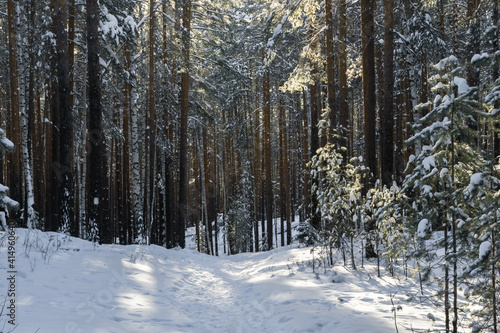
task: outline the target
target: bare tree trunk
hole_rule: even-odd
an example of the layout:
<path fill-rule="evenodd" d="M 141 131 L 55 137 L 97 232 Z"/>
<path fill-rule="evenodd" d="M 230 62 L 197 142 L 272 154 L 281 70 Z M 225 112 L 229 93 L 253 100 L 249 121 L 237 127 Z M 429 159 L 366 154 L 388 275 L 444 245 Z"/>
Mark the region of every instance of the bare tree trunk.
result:
<path fill-rule="evenodd" d="M 325 28 L 326 50 L 326 62 L 327 84 L 327 102 L 329 110 L 329 121 L 330 123 L 328 135 L 328 139 L 329 143 L 335 143 L 335 132 L 338 127 L 337 118 L 337 110 L 335 104 L 335 97 L 336 93 L 335 84 L 335 73 L 334 34 L 334 20 L 333 15 L 332 0 L 324 0 L 325 9 L 326 29 Z"/>
<path fill-rule="evenodd" d="M 302 101 L 303 106 L 302 111 L 302 126 L 301 141 L 302 147 L 301 166 L 303 178 L 303 195 L 302 209 L 303 213 L 302 215 L 301 222 L 303 222 L 309 217 L 310 213 L 311 187 L 310 182 L 309 171 L 307 166 L 307 162 L 309 161 L 310 154 L 309 135 L 308 131 L 309 127 L 308 115 L 307 104 L 307 94 L 305 90 L 302 93 L 303 100 Z"/>
<path fill-rule="evenodd" d="M 263 79 L 263 120 L 264 124 L 263 133 L 263 139 L 265 182 L 265 191 L 266 219 L 267 223 L 266 227 L 267 235 L 267 250 L 273 249 L 273 195 L 272 176 L 271 145 L 271 115 L 270 82 L 270 69 L 266 66 Z"/>
<path fill-rule="evenodd" d="M 288 223 L 286 212 L 289 203 L 285 186 L 289 181 L 288 172 L 285 173 L 285 167 L 288 167 L 287 157 L 287 153 L 285 150 L 286 122 L 285 117 L 285 109 L 283 105 L 282 99 L 280 99 L 279 104 L 279 130 L 280 152 L 280 166 L 279 170 L 280 176 L 280 227 L 281 231 L 280 238 L 282 248 L 285 244 L 285 219 Z"/>
<path fill-rule="evenodd" d="M 135 50 L 131 46 L 130 52 L 126 54 L 128 61 L 131 65 L 129 73 L 130 73 L 129 80 L 130 113 L 130 117 L 132 152 L 131 156 L 132 158 L 132 176 L 133 220 L 133 224 L 130 228 L 128 243 L 136 242 L 137 243 L 144 243 L 144 230 L 143 205 L 141 199 L 143 195 L 142 186 L 140 152 L 139 123 L 138 124 L 137 95 L 136 87 L 137 85 L 137 80 L 135 72 L 135 66 L 130 62 L 135 56 Z"/>
<path fill-rule="evenodd" d="M 19 102 L 20 104 L 19 86 L 18 58 L 16 24 L 16 3 L 12 0 L 7 0 L 8 22 L 8 33 L 9 55 L 9 73 L 10 95 L 9 115 L 7 118 L 7 136 L 12 140 L 15 145 L 15 149 L 8 161 L 8 185 L 10 192 L 9 196 L 16 201 L 21 202 L 21 151 L 22 147 L 21 142 L 20 117 Z"/>
<path fill-rule="evenodd" d="M 189 68 L 190 46 L 191 7 L 191 0 L 183 0 L 183 12 L 182 49 L 182 57 L 183 61 L 181 75 L 181 106 L 180 129 L 180 144 L 179 153 L 180 157 L 179 174 L 179 207 L 177 231 L 177 243 L 181 248 L 185 248 L 185 231 L 187 219 L 188 176 L 187 153 L 187 139 L 189 104 Z"/>
<path fill-rule="evenodd" d="M 283 165 L 284 196 L 282 200 L 285 204 L 285 214 L 287 235 L 286 238 L 286 244 L 290 245 L 292 241 L 291 220 L 291 197 L 290 184 L 291 180 L 290 173 L 290 160 L 288 138 L 288 127 L 286 119 L 285 108 L 284 107 L 282 111 L 283 115 L 283 125 L 282 129 L 283 133 L 283 143 L 282 147 Z M 282 235 L 284 235 L 284 231 L 282 228 Z"/>
<path fill-rule="evenodd" d="M 340 130 L 341 129 L 339 145 L 342 147 L 348 148 L 349 126 L 349 112 L 348 97 L 347 74 L 347 33 L 346 0 L 340 0 L 339 9 L 339 82 L 340 86 L 339 93 Z M 349 149 L 346 149 L 346 153 L 344 155 L 344 161 L 347 158 Z"/>
<path fill-rule="evenodd" d="M 362 39 L 361 43 L 362 63 L 363 97 L 364 130 L 365 154 L 365 161 L 366 165 L 370 170 L 373 175 L 377 175 L 376 146 L 376 138 L 375 134 L 376 118 L 376 96 L 375 89 L 376 85 L 375 74 L 375 61 L 374 56 L 375 52 L 374 43 L 374 12 L 375 0 L 361 0 L 361 23 Z"/>
<path fill-rule="evenodd" d="M 319 136 L 319 130 L 318 128 L 320 116 L 319 114 L 318 95 L 321 94 L 320 89 L 319 79 L 317 78 L 318 74 L 318 70 L 314 64 L 311 64 L 312 68 L 311 73 L 312 82 L 309 87 L 310 97 L 310 116 L 311 122 L 310 126 L 311 130 L 310 139 L 310 154 L 309 158 L 315 156 L 317 151 L 320 147 Z M 313 227 L 319 230 L 321 223 L 321 216 L 318 207 L 318 201 L 316 193 L 311 193 L 310 195 L 311 213 L 310 220 Z M 314 39 L 315 30 L 311 23 L 309 26 L 309 41 L 314 49 L 318 48 Z M 311 188 L 319 188 L 319 179 L 316 177 L 311 180 Z"/>
<path fill-rule="evenodd" d="M 70 102 L 70 108 L 72 109 L 74 106 L 74 75 L 75 53 L 75 0 L 69 0 L 68 7 L 68 45 L 69 67 L 69 80 Z"/>
<path fill-rule="evenodd" d="M 253 118 L 254 122 L 253 130 L 254 146 L 254 177 L 255 187 L 254 208 L 254 212 L 256 219 L 254 226 L 254 247 L 256 253 L 260 250 L 259 231 L 259 221 L 263 221 L 263 217 L 260 213 L 260 206 L 262 194 L 262 185 L 261 146 L 260 113 L 259 109 L 257 105 L 255 105 L 255 114 Z"/>
<path fill-rule="evenodd" d="M 105 137 L 102 125 L 101 90 L 99 54 L 99 36 L 98 32 L 99 22 L 99 9 L 97 0 L 87 0 L 87 31 L 88 65 L 89 99 L 88 110 L 89 116 L 90 152 L 88 155 L 89 170 L 88 174 L 89 182 L 89 194 L 88 198 L 89 216 L 90 225 L 98 227 L 98 235 L 100 243 L 113 243 L 112 232 L 110 227 L 109 212 L 109 201 L 108 174 Z M 97 234 L 94 229 L 94 236 Z"/>
<path fill-rule="evenodd" d="M 34 199 L 34 194 L 32 168 L 32 159 L 31 138 L 33 126 L 29 126 L 33 118 L 34 109 L 33 100 L 29 98 L 26 104 L 27 97 L 33 97 L 29 88 L 32 88 L 33 82 L 33 70 L 30 64 L 30 56 L 27 51 L 27 49 L 23 42 L 22 36 L 31 35 L 30 31 L 20 23 L 26 21 L 27 17 L 22 13 L 19 4 L 16 8 L 16 25 L 18 66 L 19 88 L 19 107 L 21 118 L 22 152 L 23 168 L 23 174 L 24 212 L 24 224 L 30 229 L 34 227 L 35 222 Z M 27 38 L 30 40 L 28 43 L 32 42 L 31 38 Z M 29 71 L 28 75 L 25 71 Z M 28 91 L 28 96 L 25 95 Z"/>
<path fill-rule="evenodd" d="M 499 44 L 499 21 L 500 17 L 499 12 L 499 0 L 494 0 L 493 2 L 492 19 L 493 23 L 496 27 L 494 37 L 492 41 L 492 50 L 498 50 Z M 494 156 L 496 157 L 500 156 L 500 135 L 498 130 L 494 133 Z M 492 75 L 492 81 L 495 82 L 499 77 L 499 70 L 498 66 L 493 68 Z M 495 108 L 500 108 L 500 103 L 496 103 Z M 498 129 L 498 125 L 496 125 L 496 129 Z"/>
<path fill-rule="evenodd" d="M 53 21 L 56 38 L 56 53 L 55 66 L 57 81 L 55 88 L 55 94 L 52 106 L 53 139 L 52 146 L 53 151 L 52 182 L 53 204 L 50 224 L 53 230 L 62 229 L 70 232 L 73 236 L 79 233 L 74 223 L 73 208 L 73 176 L 71 166 L 72 159 L 73 131 L 73 120 L 70 105 L 69 76 L 68 39 L 66 29 L 67 25 L 66 4 L 65 0 L 56 0 L 54 4 Z"/>
<path fill-rule="evenodd" d="M 493 292 L 492 295 L 492 302 L 493 332 L 498 333 L 497 309 L 497 307 L 496 282 L 497 284 L 496 277 L 496 238 L 495 234 L 496 230 L 493 229 L 491 233 L 491 259 L 492 257 L 491 264 L 491 288 Z M 495 209 L 495 221 L 497 221 L 497 212 Z"/>
<path fill-rule="evenodd" d="M 384 72 L 384 87 L 383 104 L 381 118 L 382 131 L 381 140 L 382 156 L 381 169 L 382 182 L 386 185 L 390 186 L 393 180 L 394 172 L 394 136 L 393 132 L 394 128 L 394 110 L 393 106 L 394 76 L 393 44 L 394 34 L 393 30 L 394 26 L 393 11 L 394 13 L 394 0 L 387 0 L 384 2 L 385 20 L 384 43 L 384 64 L 383 68 Z"/>
<path fill-rule="evenodd" d="M 149 61 L 148 112 L 146 132 L 146 147 L 148 157 L 146 171 L 147 176 L 145 190 L 146 202 L 144 215 L 146 230 L 146 242 L 149 242 L 149 238 L 151 237 L 153 221 L 156 219 L 154 215 L 156 164 L 156 113 L 155 90 L 155 42 L 155 12 L 154 14 L 155 0 L 150 0 L 149 9 Z"/>

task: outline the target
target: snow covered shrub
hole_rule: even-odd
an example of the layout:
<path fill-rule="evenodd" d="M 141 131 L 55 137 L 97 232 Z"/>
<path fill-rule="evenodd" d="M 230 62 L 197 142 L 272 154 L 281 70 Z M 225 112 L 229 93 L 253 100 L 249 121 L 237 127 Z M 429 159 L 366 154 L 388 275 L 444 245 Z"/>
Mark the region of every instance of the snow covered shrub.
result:
<path fill-rule="evenodd" d="M 312 178 L 319 178 L 319 187 L 314 189 L 313 195 L 316 195 L 318 201 L 322 219 L 322 227 L 324 244 L 330 247 L 339 247 L 343 252 L 345 258 L 345 251 L 349 249 L 354 266 L 353 240 L 355 236 L 360 234 L 360 216 L 359 207 L 361 199 L 362 180 L 366 169 L 361 165 L 362 159 L 358 158 L 354 158 L 349 161 L 345 161 L 342 155 L 334 145 L 328 145 L 319 149 L 311 162 L 311 174 Z"/>
<path fill-rule="evenodd" d="M 321 238 L 318 231 L 308 223 L 300 223 L 298 227 L 297 228 L 297 232 L 294 239 L 298 241 L 299 243 L 308 246 L 320 245 L 320 240 Z"/>
<path fill-rule="evenodd" d="M 403 192 L 411 203 L 408 207 L 409 230 L 417 236 L 418 244 L 414 257 L 422 263 L 423 277 L 429 277 L 433 271 L 440 275 L 442 270 L 436 270 L 437 265 L 442 265 L 444 277 L 435 276 L 442 282 L 444 303 L 448 305 L 450 295 L 458 292 L 459 285 L 465 281 L 460 273 L 475 242 L 472 222 L 477 212 L 468 193 L 471 177 L 484 166 L 484 158 L 477 144 L 479 123 L 480 107 L 476 88 L 468 86 L 466 80 L 462 77 L 463 71 L 458 65 L 458 59 L 451 55 L 433 66 L 437 73 L 430 80 L 434 85 L 435 97 L 433 101 L 418 105 L 417 110 L 427 112 L 414 127 L 415 133 L 407 142 L 421 144 L 422 149 L 410 159 L 406 171 L 407 175 L 402 186 Z M 442 232 L 442 237 L 433 237 L 434 241 L 426 241 L 425 228 Z M 459 305 L 455 302 L 451 307 L 457 315 Z M 444 257 L 437 252 L 438 249 L 444 249 Z"/>
<path fill-rule="evenodd" d="M 236 194 L 232 202 L 227 216 L 228 230 L 228 238 L 230 250 L 232 254 L 243 252 L 247 252 L 251 250 L 253 238 L 252 229 L 255 220 L 253 212 L 254 191 L 251 173 L 245 170 L 238 184 Z"/>
<path fill-rule="evenodd" d="M 9 216 L 9 210 L 18 209 L 19 207 L 19 203 L 11 199 L 8 195 L 9 188 L 1 184 L 0 185 L 0 221 L 4 231 L 7 231 L 7 219 Z M 0 154 L 4 155 L 3 154 L 14 150 L 14 144 L 10 140 L 5 137 L 5 132 L 0 128 Z"/>
<path fill-rule="evenodd" d="M 389 271 L 393 274 L 396 267 L 399 263 L 399 260 L 403 260 L 404 267 L 406 273 L 407 261 L 413 249 L 412 235 L 408 229 L 407 217 L 405 213 L 405 204 L 404 195 L 395 183 L 389 188 L 386 186 L 378 187 L 374 196 L 377 200 L 376 207 L 375 216 L 377 224 L 377 230 L 380 241 L 383 246 L 380 254 L 387 262 Z"/>
<path fill-rule="evenodd" d="M 500 291 L 497 280 L 499 275 L 498 268 L 500 246 L 497 240 L 499 231 L 500 203 L 500 165 L 487 162 L 483 169 L 484 171 L 476 173 L 471 176 L 469 185 L 465 190 L 466 199 L 474 210 L 471 219 L 462 222 L 465 229 L 469 230 L 470 238 L 466 253 L 468 262 L 460 277 L 466 287 L 466 296 L 471 303 L 473 318 L 473 331 L 477 332 L 484 331 L 491 331 L 494 324 L 493 318 L 497 316 L 498 308 L 498 298 Z"/>

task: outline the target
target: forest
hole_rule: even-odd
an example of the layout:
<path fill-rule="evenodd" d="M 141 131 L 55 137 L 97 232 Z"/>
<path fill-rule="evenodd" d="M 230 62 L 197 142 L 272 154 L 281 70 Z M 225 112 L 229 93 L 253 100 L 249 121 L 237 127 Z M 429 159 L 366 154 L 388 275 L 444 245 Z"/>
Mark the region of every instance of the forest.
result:
<path fill-rule="evenodd" d="M 0 2 L 0 128 L 1 169 L 0 176 L 1 220 L 4 230 L 12 219 L 18 227 L 64 233 L 101 244 L 156 244 L 167 248 L 186 247 L 186 229 L 193 228 L 198 251 L 217 256 L 222 242 L 224 254 L 264 251 L 292 244 L 292 222 L 299 222 L 299 241 L 324 248 L 327 254 L 340 250 L 355 269 L 355 244 L 362 244 L 364 257 L 383 260 L 391 274 L 412 262 L 421 283 L 439 280 L 447 331 L 458 332 L 458 315 L 463 310 L 457 299 L 461 291 L 473 306 L 471 331 L 497 332 L 499 266 L 500 156 L 499 123 L 500 95 L 499 0 L 88 0 L 6 0 Z"/>

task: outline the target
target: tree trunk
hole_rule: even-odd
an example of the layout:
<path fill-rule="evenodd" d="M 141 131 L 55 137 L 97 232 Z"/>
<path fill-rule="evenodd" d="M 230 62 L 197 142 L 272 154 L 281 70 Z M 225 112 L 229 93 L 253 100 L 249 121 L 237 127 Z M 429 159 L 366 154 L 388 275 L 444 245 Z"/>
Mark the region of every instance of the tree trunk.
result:
<path fill-rule="evenodd" d="M 6 135 L 12 140 L 15 146 L 12 156 L 8 161 L 8 185 L 10 192 L 9 196 L 16 201 L 21 202 L 21 151 L 22 147 L 21 142 L 20 117 L 19 102 L 20 104 L 19 89 L 18 54 L 17 46 L 16 19 L 16 5 L 13 0 L 7 0 L 8 22 L 8 33 L 9 55 L 9 73 L 10 95 L 9 114 L 7 124 L 7 131 Z"/>
<path fill-rule="evenodd" d="M 364 124 L 365 162 L 370 171 L 373 175 L 377 175 L 376 144 L 376 137 L 375 133 L 376 125 L 376 100 L 375 88 L 376 86 L 375 73 L 374 22 L 374 12 L 375 0 L 361 0 L 361 26 L 362 38 L 361 42 L 362 64 L 363 105 Z"/>
<path fill-rule="evenodd" d="M 69 80 L 70 102 L 70 108 L 73 109 L 74 105 L 74 75 L 75 53 L 75 0 L 69 0 L 68 7 L 68 45 L 69 67 Z"/>
<path fill-rule="evenodd" d="M 253 165 L 255 190 L 254 203 L 254 213 L 255 217 L 254 230 L 254 246 L 255 252 L 260 251 L 261 243 L 260 245 L 259 222 L 263 221 L 264 217 L 260 214 L 261 210 L 262 186 L 262 168 L 261 137 L 260 109 L 258 105 L 258 98 L 256 98 L 253 106 L 256 111 L 253 118 L 253 153 L 254 161 Z M 253 94 L 257 95 L 258 88 L 256 82 L 255 86 L 252 85 Z"/>
<path fill-rule="evenodd" d="M 271 144 L 271 109 L 270 86 L 270 69 L 266 66 L 263 78 L 263 120 L 264 124 L 263 131 L 263 139 L 265 182 L 265 187 L 264 191 L 265 195 L 266 218 L 267 224 L 266 223 L 267 238 L 267 250 L 273 249 L 273 196 L 272 175 Z"/>
<path fill-rule="evenodd" d="M 22 26 L 20 22 L 25 22 L 28 18 L 22 13 L 19 6 L 16 7 L 16 24 L 17 46 L 19 85 L 19 107 L 21 118 L 22 153 L 23 169 L 23 190 L 24 196 L 23 200 L 24 212 L 24 225 L 31 229 L 35 225 L 34 194 L 32 168 L 32 159 L 31 138 L 34 125 L 32 126 L 34 109 L 33 96 L 32 91 L 27 89 L 33 88 L 33 69 L 30 65 L 30 54 L 27 52 L 28 48 L 24 45 L 22 36 L 28 35 L 28 47 L 31 46 L 32 40 L 30 31 L 26 26 Z M 33 10 L 29 7 L 29 11 Z M 28 91 L 28 96 L 25 95 Z"/>
<path fill-rule="evenodd" d="M 382 156 L 381 169 L 382 183 L 388 186 L 392 184 L 394 173 L 394 137 L 393 133 L 394 127 L 394 111 L 393 106 L 394 84 L 394 77 L 393 44 L 394 34 L 393 30 L 394 26 L 393 14 L 394 10 L 394 0 L 386 0 L 384 4 L 385 19 L 384 42 L 384 64 L 383 68 L 384 72 L 384 90 L 382 111 L 381 118 L 382 131 L 381 140 Z"/>
<path fill-rule="evenodd" d="M 339 82 L 340 86 L 339 93 L 339 102 L 340 124 L 340 137 L 339 145 L 342 147 L 348 148 L 349 127 L 349 113 L 348 96 L 347 73 L 347 25 L 346 0 L 340 0 L 339 9 Z M 344 155 L 344 160 L 347 160 L 349 149 L 346 149 L 346 153 Z"/>
<path fill-rule="evenodd" d="M 496 231 L 493 227 L 491 234 L 491 279 L 492 300 L 493 333 L 498 333 L 497 309 L 497 296 L 496 287 L 497 283 L 496 274 L 496 237 L 495 235 Z M 495 221 L 497 221 L 497 213 L 495 210 Z"/>
<path fill-rule="evenodd" d="M 310 173 L 307 164 L 309 160 L 310 156 L 309 133 L 308 134 L 309 126 L 308 116 L 307 99 L 307 92 L 304 90 L 302 93 L 302 111 L 301 144 L 302 146 L 301 167 L 303 178 L 302 187 L 303 185 L 303 194 L 302 211 L 301 222 L 305 222 L 308 217 L 309 217 L 310 213 L 311 188 L 310 179 Z"/>
<path fill-rule="evenodd" d="M 154 10 L 155 2 L 154 0 L 150 0 L 149 9 L 149 69 L 148 92 L 148 108 L 146 132 L 146 146 L 148 159 L 146 162 L 146 183 L 145 190 L 146 202 L 144 216 L 146 230 L 146 242 L 150 242 L 148 240 L 151 236 L 153 222 L 155 219 L 154 212 L 155 198 L 156 156 L 156 113 L 155 90 L 155 32 L 155 21 Z"/>
<path fill-rule="evenodd" d="M 78 235 L 78 229 L 74 224 L 73 207 L 73 177 L 71 165 L 72 159 L 73 119 L 70 104 L 69 75 L 68 40 L 66 28 L 67 24 L 66 5 L 65 0 L 55 0 L 54 5 L 53 20 L 55 28 L 56 44 L 55 70 L 56 70 L 57 83 L 54 88 L 55 94 L 52 101 L 52 109 L 53 139 L 52 146 L 53 154 L 52 177 L 52 185 L 53 201 L 50 227 L 54 230 L 62 228 L 66 229 L 73 235 Z"/>
<path fill-rule="evenodd" d="M 180 138 L 179 153 L 180 157 L 179 172 L 179 207 L 177 231 L 177 243 L 181 248 L 185 248 L 185 231 L 187 219 L 188 175 L 187 152 L 187 139 L 189 104 L 189 68 L 190 46 L 191 7 L 191 0 L 183 0 L 183 16 L 182 21 L 183 25 L 182 34 L 182 53 L 183 67 L 181 73 L 181 105 L 180 128 Z"/>
<path fill-rule="evenodd" d="M 479 54 L 481 50 L 481 30 L 480 23 L 479 6 L 480 0 L 467 0 L 467 15 L 468 29 L 470 32 L 470 38 L 467 44 L 467 81 L 468 85 L 472 87 L 476 87 L 479 85 L 480 73 L 478 67 L 473 65 L 470 61 L 475 54 Z"/>
<path fill-rule="evenodd" d="M 328 142 L 332 144 L 336 142 L 335 137 L 337 133 L 335 133 L 338 127 L 337 120 L 337 112 L 335 104 L 335 97 L 336 93 L 335 84 L 335 72 L 334 67 L 335 63 L 334 44 L 334 20 L 333 15 L 332 0 L 324 0 L 325 9 L 326 29 L 325 28 L 326 50 L 326 62 L 327 84 L 327 102 L 329 110 L 329 122 L 330 122 L 328 134 Z"/>
<path fill-rule="evenodd" d="M 109 212 L 108 177 L 105 136 L 102 125 L 101 90 L 99 52 L 99 35 L 98 31 L 99 23 L 99 9 L 97 0 L 87 0 L 87 37 L 88 59 L 88 83 L 89 89 L 88 96 L 89 131 L 90 151 L 88 155 L 88 163 L 89 193 L 88 197 L 89 217 L 90 225 L 98 228 L 98 233 L 94 230 L 94 237 L 98 235 L 100 243 L 113 243 L 112 232 L 110 227 Z"/>
<path fill-rule="evenodd" d="M 499 44 L 498 45 L 499 39 L 499 29 L 500 27 L 498 23 L 500 18 L 499 13 L 499 0 L 494 0 L 493 8 L 492 13 L 492 19 L 493 23 L 496 27 L 495 32 L 492 43 L 492 50 L 498 50 Z M 494 136 L 494 156 L 498 158 L 500 155 L 500 135 L 498 130 L 499 124 L 495 126 L 496 130 Z M 495 82 L 499 77 L 499 70 L 498 65 L 494 67 L 492 73 L 492 81 Z M 500 108 L 500 103 L 496 102 L 495 108 Z"/>

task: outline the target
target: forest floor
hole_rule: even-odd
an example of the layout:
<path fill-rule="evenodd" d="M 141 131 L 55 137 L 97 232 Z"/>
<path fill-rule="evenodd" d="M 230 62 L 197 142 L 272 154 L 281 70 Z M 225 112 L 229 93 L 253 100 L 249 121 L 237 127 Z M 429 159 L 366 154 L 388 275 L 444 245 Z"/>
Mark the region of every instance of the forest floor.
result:
<path fill-rule="evenodd" d="M 266 252 L 214 257 L 199 253 L 192 249 L 167 249 L 157 246 L 145 246 L 95 245 L 86 241 L 54 233 L 30 232 L 24 229 L 16 229 L 15 280 L 15 333 L 59 333 L 63 332 L 104 333 L 140 332 L 157 333 L 184 332 L 253 332 L 333 332 L 337 333 L 364 332 L 368 333 L 437 331 L 442 328 L 442 311 L 435 308 L 427 298 L 419 298 L 419 285 L 415 279 L 402 276 L 393 279 L 384 269 L 382 277 L 377 277 L 376 263 L 367 262 L 356 270 L 343 266 L 340 256 L 336 265 L 326 268 L 317 260 L 313 264 L 313 254 L 318 258 L 318 253 L 296 244 Z M 9 265 L 5 235 L 0 233 L 3 240 L 0 245 L 0 301 L 9 304 L 10 299 L 7 295 Z M 8 309 L 4 306 L 0 319 L 0 332 L 11 332 L 13 326 L 9 324 Z"/>

